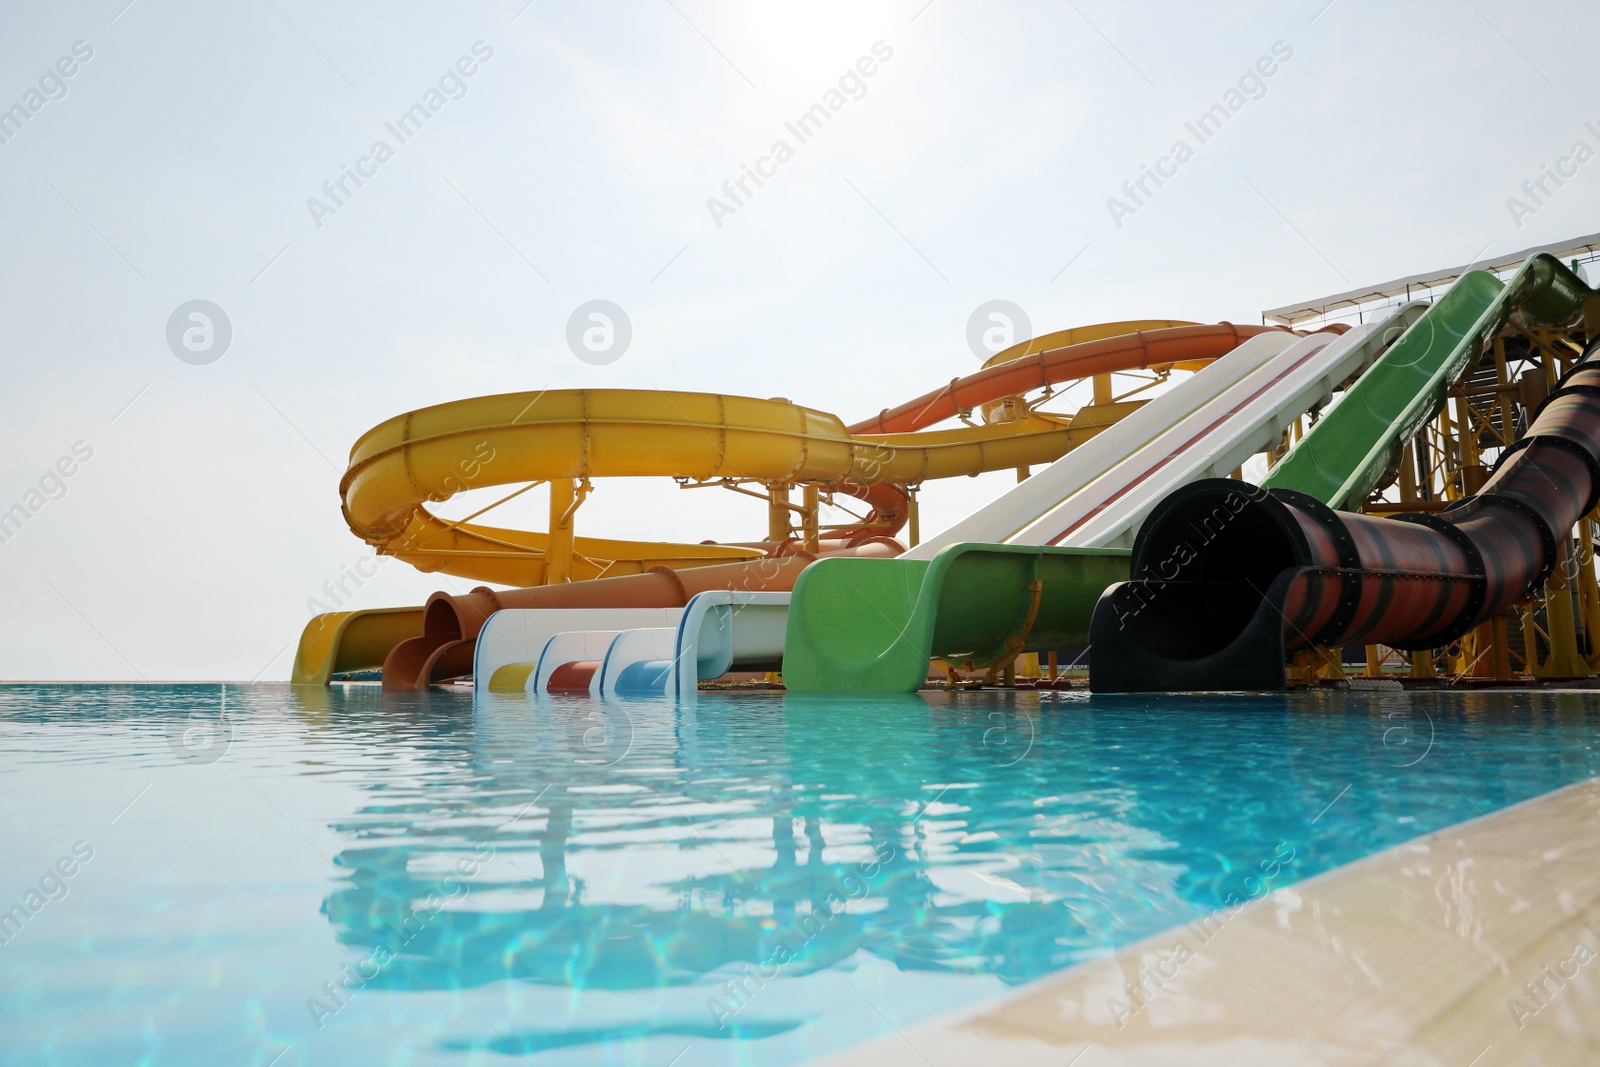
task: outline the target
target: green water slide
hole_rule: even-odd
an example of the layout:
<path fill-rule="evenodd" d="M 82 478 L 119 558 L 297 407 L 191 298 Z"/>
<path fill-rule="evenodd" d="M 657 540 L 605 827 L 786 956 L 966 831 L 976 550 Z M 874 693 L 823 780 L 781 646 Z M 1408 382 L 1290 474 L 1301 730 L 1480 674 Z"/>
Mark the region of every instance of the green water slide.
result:
<path fill-rule="evenodd" d="M 1111 549 L 968 543 L 949 545 L 930 560 L 823 558 L 803 571 L 794 589 L 787 621 L 783 669 L 784 686 L 794 692 L 911 692 L 923 685 L 931 657 L 984 665 L 1012 652 L 1084 647 L 1094 606 L 1105 588 L 1128 577 L 1128 552 Z M 1590 290 L 1574 273 L 1548 255 L 1538 255 L 1505 284 L 1484 271 L 1468 271 L 1387 350 L 1273 470 L 1264 485 L 1307 493 L 1338 509 L 1356 504 L 1393 469 L 1404 442 L 1436 415 L 1452 382 L 1478 357 L 1482 346 L 1517 312 L 1532 325 L 1569 322 Z"/>
<path fill-rule="evenodd" d="M 932 655 L 965 661 L 981 667 L 1014 655 L 1013 640 L 1022 651 L 1079 647 L 1086 643 L 1089 618 L 1103 589 L 1128 577 L 1128 551 L 997 544 L 954 544 L 927 560 L 869 559 L 823 559 L 803 570 L 791 598 L 783 668 L 784 685 L 792 692 L 912 692 L 924 685 Z"/>
<path fill-rule="evenodd" d="M 1276 466 L 1262 483 L 1265 488 L 1293 489 L 1315 496 L 1335 509 L 1354 510 L 1397 465 L 1402 446 L 1441 410 L 1449 387 L 1479 358 L 1483 347 L 1516 313 L 1532 325 L 1562 325 L 1578 314 L 1590 290 L 1579 277 L 1553 257 L 1541 253 L 1528 260 L 1508 284 L 1483 271 L 1468 271 L 1376 362 Z"/>

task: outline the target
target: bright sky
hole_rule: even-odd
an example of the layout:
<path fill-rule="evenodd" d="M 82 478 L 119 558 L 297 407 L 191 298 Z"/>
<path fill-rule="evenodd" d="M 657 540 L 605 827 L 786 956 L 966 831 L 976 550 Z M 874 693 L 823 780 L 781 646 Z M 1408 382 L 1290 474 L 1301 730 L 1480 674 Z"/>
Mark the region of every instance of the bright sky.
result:
<path fill-rule="evenodd" d="M 284 678 L 311 599 L 370 552 L 343 527 L 336 487 L 351 442 L 377 422 L 415 407 L 478 394 L 553 387 L 653 387 L 787 397 L 853 421 L 975 369 L 966 321 L 981 302 L 1006 298 L 1026 310 L 1036 332 L 1136 316 L 1258 322 L 1261 309 L 1596 230 L 1600 162 L 1588 161 L 1515 219 L 1507 201 L 1582 142 L 1600 149 L 1600 108 L 1589 95 L 1600 7 L 1574 2 L 1312 0 L 1131 5 L 1103 1 L 784 4 L 661 0 L 317 4 L 301 0 L 100 0 L 83 4 L 8 4 L 0 15 L 1 289 L 0 512 L 22 503 L 28 520 L 0 543 L 0 678 Z M 693 541 L 761 536 L 764 508 L 728 493 L 609 481 L 580 512 L 580 533 Z M 622 358 L 602 366 L 576 359 L 565 342 L 569 315 L 592 298 L 625 308 L 634 336 Z M 220 307 L 232 331 L 221 359 L 186 363 L 168 346 L 168 319 L 195 299 Z M 924 490 L 924 529 L 943 527 L 1015 481 L 1005 473 Z M 353 606 L 418 603 L 442 582 L 388 560 Z M 833 91 L 838 111 L 803 143 L 785 126 Z M 403 141 L 387 128 L 417 103 L 437 109 Z M 734 203 L 722 189 L 748 167 L 770 174 Z M 1236 105 L 1219 129 L 1197 125 L 1213 104 Z M 537 523 L 544 505 L 532 498 L 509 517 Z M 1130 197 L 1146 166 L 1168 175 Z"/>

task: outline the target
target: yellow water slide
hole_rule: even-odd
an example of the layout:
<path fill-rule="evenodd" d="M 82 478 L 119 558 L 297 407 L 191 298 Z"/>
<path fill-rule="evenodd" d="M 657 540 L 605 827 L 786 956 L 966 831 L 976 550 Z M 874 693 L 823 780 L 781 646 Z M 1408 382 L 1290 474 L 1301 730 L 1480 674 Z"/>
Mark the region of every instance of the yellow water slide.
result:
<path fill-rule="evenodd" d="M 422 569 L 505 586 L 529 587 L 747 561 L 798 551 L 813 555 L 895 535 L 911 516 L 907 489 L 930 480 L 1050 463 L 1140 405 L 1140 400 L 1089 404 L 1070 414 L 1043 412 L 1020 401 L 1019 367 L 1037 362 L 1040 386 L 1071 380 L 1072 359 L 1093 357 L 1097 374 L 1107 365 L 1107 345 L 1129 352 L 1128 367 L 1153 367 L 1152 354 L 1181 354 L 1203 363 L 1263 329 L 1150 320 L 1075 328 L 1023 342 L 941 391 L 940 399 L 976 397 L 980 403 L 955 409 L 968 424 L 949 429 L 894 433 L 852 433 L 837 416 L 782 400 L 648 389 L 552 390 L 471 398 L 412 411 L 379 424 L 356 441 L 340 490 L 350 530 L 380 552 Z M 574 518 L 597 478 L 671 477 L 686 485 L 725 485 L 766 498 L 772 519 L 766 541 L 687 544 L 576 536 Z M 318 615 L 305 628 L 292 672 L 296 683 L 326 683 L 332 674 L 377 666 L 399 638 L 420 633 L 421 607 Z M 550 487 L 549 529 L 544 533 L 474 523 L 481 514 L 542 483 Z M 861 521 L 831 528 L 817 528 L 816 501 L 833 492 L 859 497 L 873 508 Z M 464 520 L 442 519 L 428 507 L 470 489 L 506 487 L 512 491 Z M 791 513 L 803 516 L 801 535 L 784 544 Z M 805 506 L 787 503 L 792 486 L 805 488 Z M 967 417 L 976 408 L 991 422 L 972 423 Z"/>

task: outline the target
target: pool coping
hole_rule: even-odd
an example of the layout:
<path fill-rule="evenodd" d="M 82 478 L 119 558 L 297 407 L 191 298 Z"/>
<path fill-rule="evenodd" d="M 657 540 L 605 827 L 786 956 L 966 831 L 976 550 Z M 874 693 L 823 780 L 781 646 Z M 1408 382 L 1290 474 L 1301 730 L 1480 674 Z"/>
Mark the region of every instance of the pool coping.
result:
<path fill-rule="evenodd" d="M 1132 1064 L 1194 1065 L 1255 1063 L 1325 1065 L 1375 1062 L 1482 1067 L 1500 1064 L 1600 1061 L 1600 778 L 1593 777 L 1453 825 L 1269 892 L 1229 912 L 1213 933 L 1199 918 L 936 1019 L 849 1048 L 824 1061 L 833 1066 L 920 1067 L 1004 1062 L 1007 1067 L 1104 1067 Z"/>

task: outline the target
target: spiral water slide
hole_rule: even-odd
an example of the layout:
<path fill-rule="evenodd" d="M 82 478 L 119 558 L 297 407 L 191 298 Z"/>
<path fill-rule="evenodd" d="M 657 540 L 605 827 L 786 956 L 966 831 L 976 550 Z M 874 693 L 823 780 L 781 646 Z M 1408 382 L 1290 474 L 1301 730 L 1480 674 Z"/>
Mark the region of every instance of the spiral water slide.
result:
<path fill-rule="evenodd" d="M 916 433 L 942 419 L 1018 399 L 1027 392 L 1099 374 L 1163 366 L 1197 367 L 1274 328 L 1151 321 L 1103 324 L 1046 335 L 999 354 L 987 367 L 850 428 L 835 416 L 784 401 L 653 390 L 559 390 L 480 397 L 412 411 L 381 424 L 357 440 L 341 488 L 344 516 L 352 531 L 379 551 L 423 569 L 521 588 L 498 591 L 480 587 L 465 595 L 435 594 L 424 607 L 328 613 L 311 619 L 302 635 L 292 673 L 296 684 L 325 684 L 333 675 L 383 666 L 386 686 L 420 686 L 470 672 L 473 640 L 491 613 L 505 608 L 680 607 L 698 590 L 788 590 L 804 564 L 824 554 L 893 555 L 901 548 L 892 538 L 907 521 L 908 484 L 1052 462 L 1140 405 L 1089 405 L 1070 416 L 1027 410 L 1004 421 Z M 873 508 L 861 523 L 831 532 L 815 554 L 792 542 L 676 544 L 573 537 L 570 520 L 593 478 L 666 476 L 705 484 L 725 479 L 809 485 L 862 498 Z M 534 485 L 551 483 L 555 536 L 440 518 L 428 506 L 468 489 Z M 564 539 L 571 573 L 553 575 L 549 561 Z"/>
<path fill-rule="evenodd" d="M 1434 414 L 1438 398 L 1515 314 L 1525 325 L 1569 327 L 1589 308 L 1594 319 L 1596 293 L 1557 260 L 1539 254 L 1505 285 L 1483 271 L 1466 274 L 1443 299 L 1481 311 L 1438 361 L 1423 358 L 1423 346 L 1397 345 L 1389 364 L 1362 378 L 1340 405 L 1346 433 L 1325 433 L 1326 420 L 1296 446 L 1262 487 L 1224 480 L 1197 481 L 1165 498 L 1140 531 L 1130 560 L 1133 580 L 1108 588 L 1095 609 L 1090 630 L 1091 687 L 1097 692 L 1284 689 L 1286 657 L 1302 648 L 1376 644 L 1410 650 L 1441 648 L 1540 589 L 1557 564 L 1575 522 L 1600 503 L 1600 344 L 1590 323 L 1587 350 L 1537 409 L 1527 433 L 1504 452 L 1483 489 L 1438 513 L 1384 518 L 1333 509 L 1360 504 L 1393 465 L 1396 448 Z M 1396 434 L 1362 434 L 1361 427 L 1395 426 Z M 1285 486 L 1292 480 L 1317 494 Z"/>

